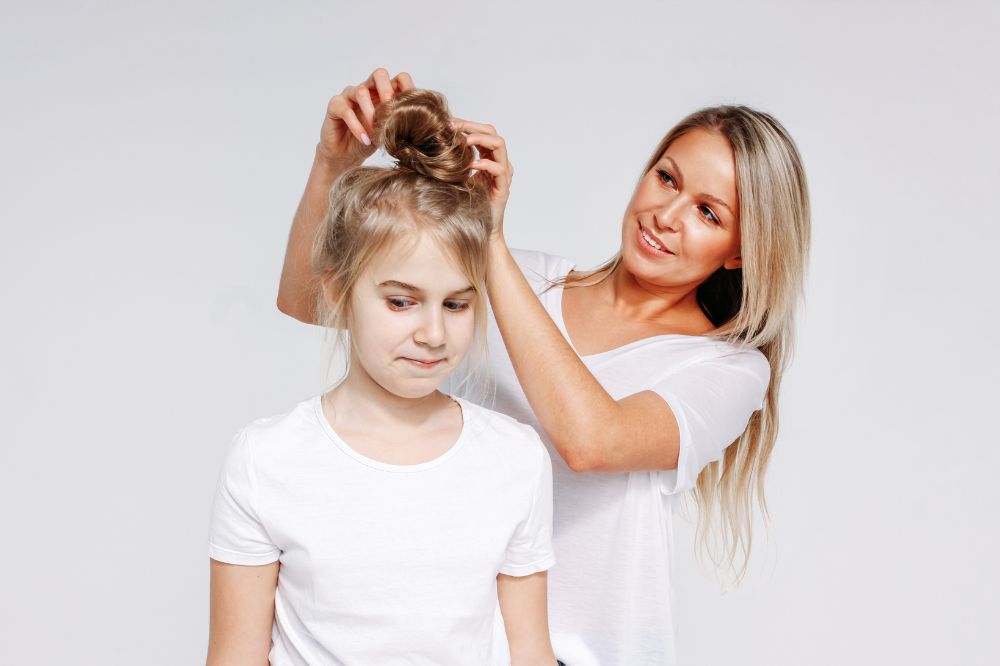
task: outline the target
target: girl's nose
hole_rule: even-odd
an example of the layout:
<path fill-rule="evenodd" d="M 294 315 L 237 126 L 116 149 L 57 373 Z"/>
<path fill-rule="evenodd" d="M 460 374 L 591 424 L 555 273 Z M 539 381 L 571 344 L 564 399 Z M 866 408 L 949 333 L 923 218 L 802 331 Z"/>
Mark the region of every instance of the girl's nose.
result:
<path fill-rule="evenodd" d="M 432 347 L 438 347 L 445 343 L 445 328 L 443 314 L 439 308 L 433 308 L 421 319 L 421 324 L 415 333 L 414 337 L 417 342 Z"/>

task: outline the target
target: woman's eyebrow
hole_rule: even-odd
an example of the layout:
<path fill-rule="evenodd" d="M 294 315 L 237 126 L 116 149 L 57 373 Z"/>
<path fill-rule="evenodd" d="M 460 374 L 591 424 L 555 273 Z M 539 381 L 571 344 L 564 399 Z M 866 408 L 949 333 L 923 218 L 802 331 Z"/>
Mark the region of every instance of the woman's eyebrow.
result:
<path fill-rule="evenodd" d="M 716 196 L 706 193 L 700 193 L 698 196 L 711 202 L 723 207 L 735 218 L 736 214 L 726 202 Z M 683 187 L 683 175 L 679 167 L 673 159 L 668 156 L 664 156 L 664 159 L 670 163 L 677 175 L 678 185 Z"/>
<path fill-rule="evenodd" d="M 699 196 L 724 208 L 729 212 L 731 216 L 736 217 L 736 215 L 730 206 L 724 201 L 712 195 L 705 193 L 699 194 Z"/>

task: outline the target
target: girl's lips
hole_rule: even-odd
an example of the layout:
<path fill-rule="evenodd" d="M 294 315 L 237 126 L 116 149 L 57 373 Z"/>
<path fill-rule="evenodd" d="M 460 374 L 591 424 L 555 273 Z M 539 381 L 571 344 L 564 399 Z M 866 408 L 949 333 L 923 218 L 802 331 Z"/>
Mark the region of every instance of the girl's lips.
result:
<path fill-rule="evenodd" d="M 412 365 L 420 368 L 427 369 L 434 368 L 445 359 L 439 359 L 431 361 L 425 361 L 417 359 L 407 358 L 409 357 L 403 357 L 403 360 L 406 361 Z"/>
<path fill-rule="evenodd" d="M 643 234 L 643 229 L 641 224 L 637 223 L 636 237 L 639 248 L 651 256 L 660 257 L 670 256 L 675 254 L 666 249 L 660 250 L 651 245 L 645 238 Z"/>

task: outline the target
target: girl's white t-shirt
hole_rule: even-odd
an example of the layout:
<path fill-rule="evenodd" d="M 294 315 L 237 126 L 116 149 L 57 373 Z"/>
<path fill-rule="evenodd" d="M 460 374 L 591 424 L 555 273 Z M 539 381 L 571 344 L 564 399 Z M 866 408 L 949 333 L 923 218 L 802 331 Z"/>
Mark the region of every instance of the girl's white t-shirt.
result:
<path fill-rule="evenodd" d="M 488 333 L 488 380 L 486 389 L 457 389 L 471 399 L 535 427 L 552 454 L 554 480 L 554 541 L 559 563 L 549 574 L 549 604 L 552 639 L 557 658 L 569 666 L 666 665 L 675 664 L 675 631 L 671 582 L 672 540 L 672 511 L 680 493 L 692 488 L 702 468 L 721 457 L 724 449 L 743 432 L 753 412 L 762 408 L 770 375 L 769 362 L 761 352 L 701 336 L 661 335 L 639 340 L 612 350 L 582 357 L 582 361 L 615 400 L 645 390 L 656 392 L 670 407 L 680 428 L 680 450 L 677 470 L 618 473 L 573 473 L 550 442 L 520 387 L 491 312 Z M 550 281 L 567 275 L 575 266 L 570 260 L 541 253 L 515 250 L 514 257 L 553 320 L 569 341 L 562 315 L 562 287 L 550 287 Z"/>
<path fill-rule="evenodd" d="M 243 565 L 260 565 L 280 560 L 270 656 L 271 665 L 509 664 L 509 653 L 496 593 L 497 573 L 522 576 L 549 569 L 555 562 L 551 539 L 552 501 L 551 461 L 535 430 L 508 417 L 459 399 L 465 424 L 451 449 L 429 462 L 412 465 L 390 465 L 362 456 L 339 437 L 325 418 L 318 396 L 299 404 L 288 414 L 256 421 L 236 435 L 221 472 L 211 518 L 209 556 L 217 561 Z"/>

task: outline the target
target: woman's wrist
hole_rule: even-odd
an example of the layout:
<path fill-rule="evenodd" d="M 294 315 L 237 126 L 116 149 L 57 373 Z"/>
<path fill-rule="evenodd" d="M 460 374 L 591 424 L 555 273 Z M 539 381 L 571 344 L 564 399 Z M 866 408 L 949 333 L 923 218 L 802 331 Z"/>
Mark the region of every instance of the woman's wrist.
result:
<path fill-rule="evenodd" d="M 358 159 L 353 156 L 335 155 L 330 155 L 324 151 L 322 143 L 318 143 L 315 150 L 313 167 L 314 171 L 319 171 L 328 173 L 334 179 L 349 169 L 360 165 L 363 161 Z"/>

